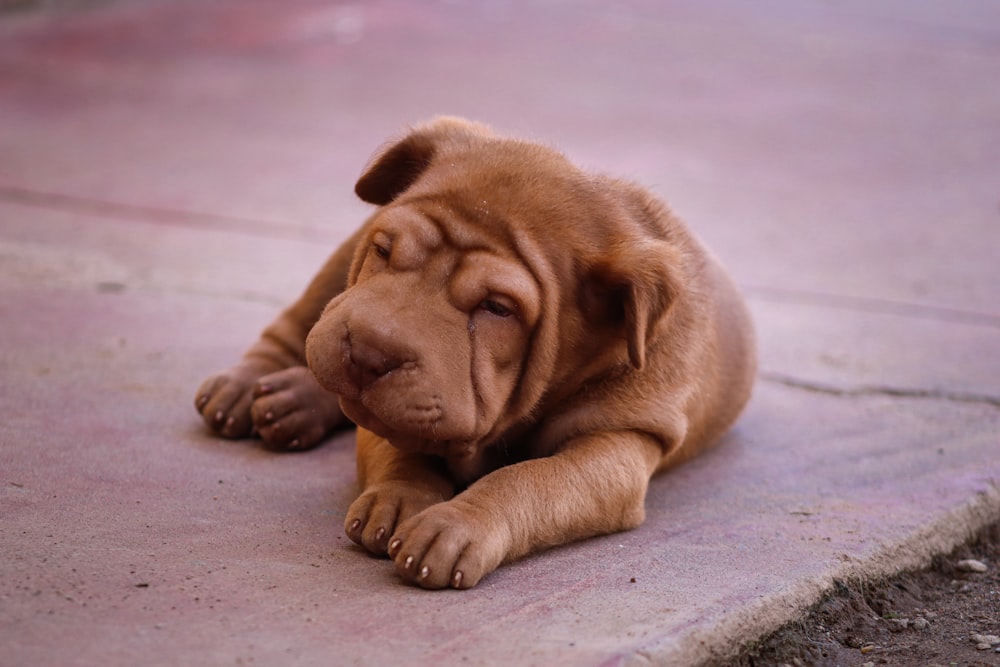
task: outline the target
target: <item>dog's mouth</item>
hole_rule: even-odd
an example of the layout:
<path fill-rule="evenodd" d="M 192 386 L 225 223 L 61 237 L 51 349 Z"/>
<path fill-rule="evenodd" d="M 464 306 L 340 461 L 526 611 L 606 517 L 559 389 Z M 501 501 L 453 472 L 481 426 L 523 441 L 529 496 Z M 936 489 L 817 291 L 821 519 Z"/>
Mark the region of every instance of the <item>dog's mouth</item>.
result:
<path fill-rule="evenodd" d="M 385 439 L 401 450 L 447 457 L 474 451 L 482 435 L 479 431 L 484 422 L 474 390 L 466 385 L 469 369 L 463 367 L 463 355 L 454 351 L 426 350 L 422 355 L 415 345 L 400 334 L 391 336 L 375 327 L 356 323 L 353 327 L 343 321 L 317 325 L 313 330 L 306 350 L 309 364 L 318 382 L 329 391 L 339 396 L 341 408 L 345 415 L 360 426 Z"/>
<path fill-rule="evenodd" d="M 365 393 L 361 392 L 356 398 L 341 396 L 340 401 L 341 408 L 345 415 L 358 425 L 389 441 L 392 445 L 403 451 L 446 457 L 452 450 L 456 441 L 452 438 L 440 437 L 437 425 L 441 412 L 440 408 L 416 407 L 398 412 L 393 412 L 392 418 L 384 418 L 380 416 L 367 405 Z M 412 417 L 407 420 L 406 415 Z"/>

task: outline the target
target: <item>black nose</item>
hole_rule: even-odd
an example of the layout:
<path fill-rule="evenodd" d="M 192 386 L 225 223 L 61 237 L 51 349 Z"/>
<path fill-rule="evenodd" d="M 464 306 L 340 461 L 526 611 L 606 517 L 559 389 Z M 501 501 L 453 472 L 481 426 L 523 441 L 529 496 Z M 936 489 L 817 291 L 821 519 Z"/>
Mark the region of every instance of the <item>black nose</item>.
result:
<path fill-rule="evenodd" d="M 345 341 L 345 362 L 348 378 L 360 389 L 366 388 L 381 378 L 403 365 L 404 360 L 400 357 L 361 340 L 348 336 Z"/>

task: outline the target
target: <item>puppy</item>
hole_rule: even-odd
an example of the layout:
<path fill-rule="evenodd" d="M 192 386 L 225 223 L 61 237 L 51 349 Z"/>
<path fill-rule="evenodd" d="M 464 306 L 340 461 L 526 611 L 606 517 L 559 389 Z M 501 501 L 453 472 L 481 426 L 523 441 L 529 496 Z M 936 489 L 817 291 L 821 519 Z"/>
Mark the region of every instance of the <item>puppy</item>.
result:
<path fill-rule="evenodd" d="M 348 419 L 357 424 L 357 464 L 362 493 L 349 508 L 345 527 L 350 538 L 373 553 L 388 555 L 402 578 L 426 588 L 470 588 L 501 564 L 557 544 L 635 527 L 644 520 L 644 499 L 651 475 L 699 453 L 733 423 L 750 396 L 756 366 L 754 334 L 746 307 L 726 271 L 664 204 L 633 184 L 585 173 L 548 147 L 498 136 L 484 126 L 455 118 L 440 118 L 417 128 L 376 156 L 355 186 L 359 197 L 379 208 L 331 258 L 299 299 L 282 313 L 234 368 L 205 380 L 195 404 L 209 426 L 224 437 L 246 437 L 254 429 L 272 448 L 310 448 Z"/>

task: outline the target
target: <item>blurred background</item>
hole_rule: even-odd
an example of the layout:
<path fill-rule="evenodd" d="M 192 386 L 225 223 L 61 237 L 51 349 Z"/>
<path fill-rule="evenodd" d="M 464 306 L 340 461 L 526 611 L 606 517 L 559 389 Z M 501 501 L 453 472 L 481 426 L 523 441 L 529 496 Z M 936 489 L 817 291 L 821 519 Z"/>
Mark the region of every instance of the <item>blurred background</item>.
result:
<path fill-rule="evenodd" d="M 243 228 L 339 239 L 365 215 L 350 188 L 372 151 L 406 126 L 440 113 L 469 116 L 504 132 L 549 142 L 585 166 L 634 179 L 653 188 L 702 234 L 747 286 L 968 308 L 995 311 L 996 281 L 978 270 L 999 252 L 995 229 L 1000 213 L 996 176 L 1000 100 L 995 69 L 1000 6 L 993 2 L 741 1 L 488 1 L 142 0 L 111 2 L 6 0 L 0 18 L 0 186 L 13 189 L 126 205 L 228 216 L 248 223 Z"/>

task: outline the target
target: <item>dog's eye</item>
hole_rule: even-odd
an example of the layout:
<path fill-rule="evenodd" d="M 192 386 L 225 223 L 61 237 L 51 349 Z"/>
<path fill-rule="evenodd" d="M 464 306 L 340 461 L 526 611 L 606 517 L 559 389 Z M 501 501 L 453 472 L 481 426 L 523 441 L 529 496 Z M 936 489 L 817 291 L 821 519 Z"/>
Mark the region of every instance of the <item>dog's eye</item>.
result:
<path fill-rule="evenodd" d="M 504 318 L 512 315 L 512 310 L 500 302 L 494 299 L 486 299 L 481 303 L 479 307 L 495 316 Z"/>
<path fill-rule="evenodd" d="M 378 257 L 384 260 L 388 260 L 390 256 L 390 248 L 386 245 L 375 243 L 373 246 L 374 251 Z"/>

